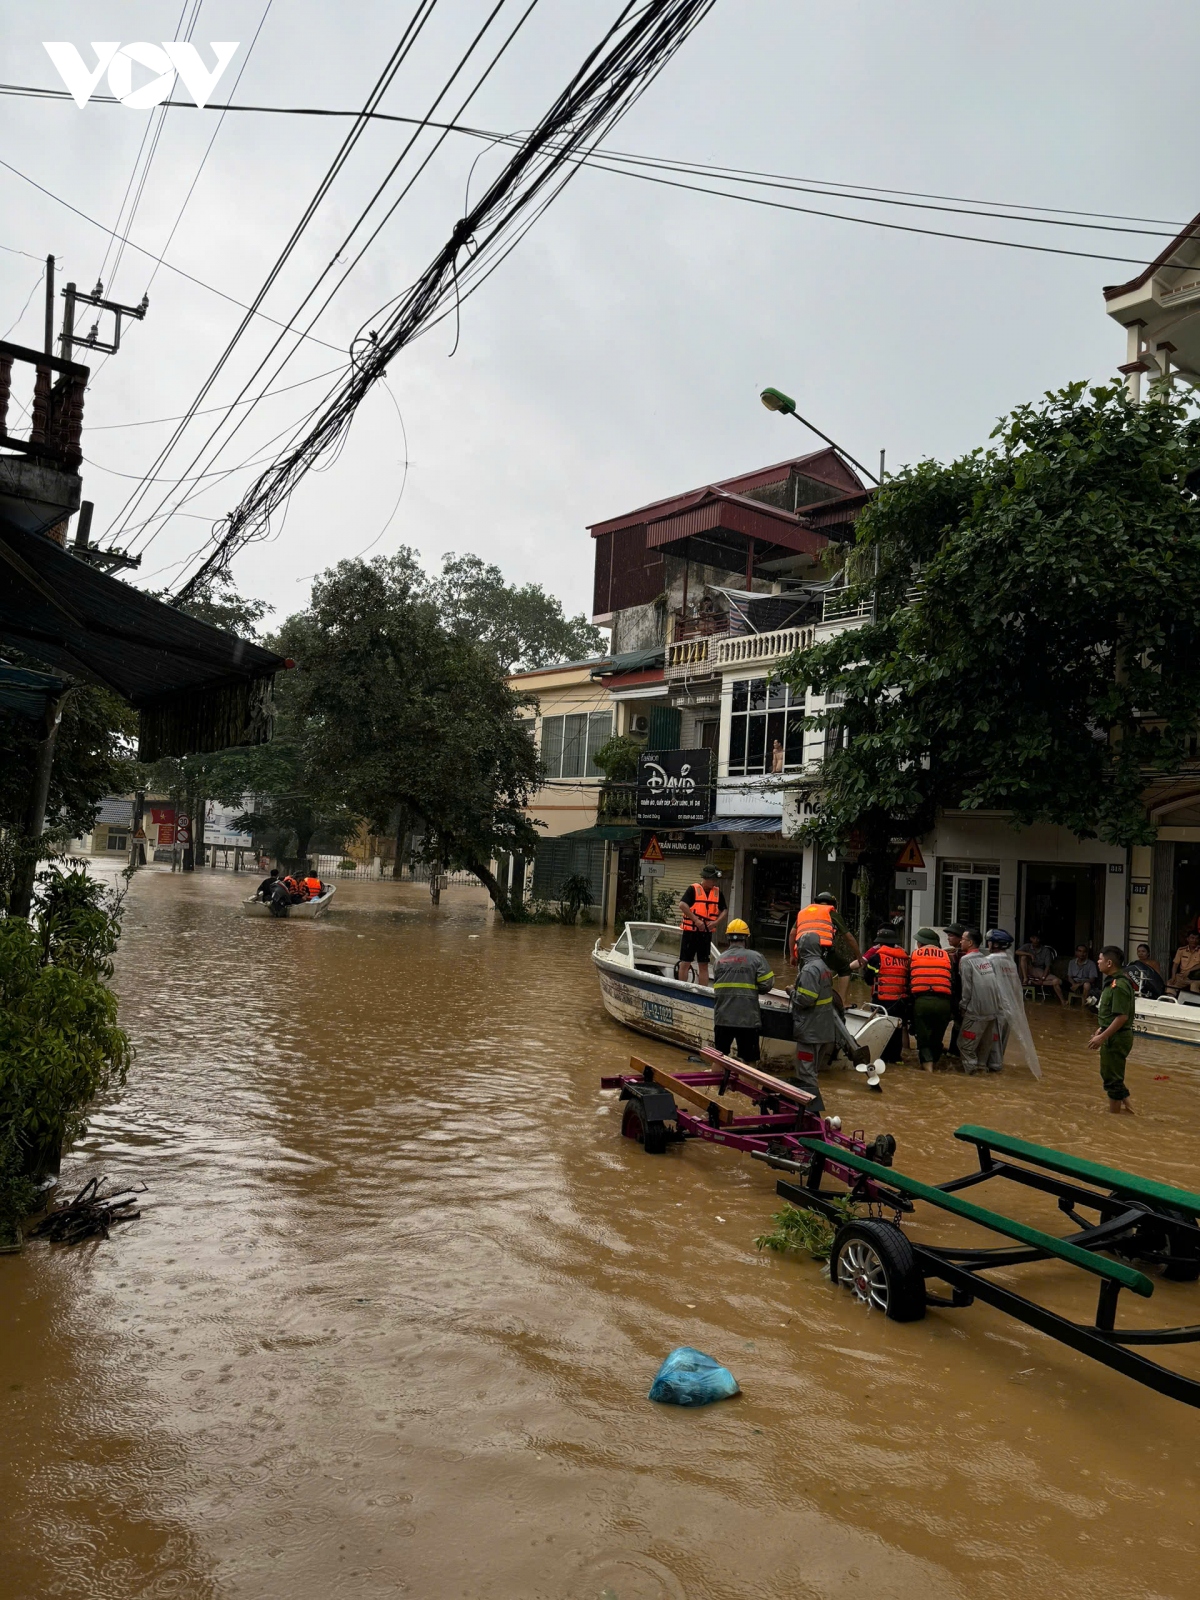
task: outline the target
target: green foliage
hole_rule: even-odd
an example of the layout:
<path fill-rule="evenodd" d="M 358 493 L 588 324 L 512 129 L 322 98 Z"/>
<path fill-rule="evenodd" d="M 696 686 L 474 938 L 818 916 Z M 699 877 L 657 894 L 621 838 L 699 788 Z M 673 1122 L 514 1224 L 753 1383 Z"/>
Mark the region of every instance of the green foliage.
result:
<path fill-rule="evenodd" d="M 472 555 L 460 556 L 445 554 L 441 574 L 429 582 L 428 592 L 447 627 L 490 650 L 503 670 L 538 667 L 558 662 L 591 659 L 603 654 L 608 645 L 603 634 L 582 615 L 566 618 L 560 601 L 536 584 L 507 585 L 499 568 Z M 413 552 L 402 553 L 416 564 Z"/>
<path fill-rule="evenodd" d="M 0 1235 L 9 1234 L 34 1201 L 29 1179 L 43 1161 L 51 1164 L 58 1149 L 85 1132 L 87 1107 L 97 1098 L 112 1093 L 124 1083 L 132 1053 L 128 1037 L 117 1024 L 117 1000 L 107 985 L 120 928 L 120 899 L 88 877 L 81 864 L 68 864 L 67 870 L 39 873 L 40 897 L 31 918 L 0 918 Z"/>
<path fill-rule="evenodd" d="M 347 857 L 342 859 L 339 863 L 339 870 L 345 872 L 353 872 L 357 871 L 358 863 L 356 860 Z"/>
<path fill-rule="evenodd" d="M 806 1252 L 817 1260 L 827 1261 L 831 1254 L 837 1229 L 841 1223 L 855 1219 L 859 1214 L 856 1206 L 848 1201 L 833 1201 L 838 1213 L 838 1221 L 834 1222 L 819 1211 L 787 1204 L 772 1217 L 774 1227 L 754 1240 L 757 1250 L 769 1249 L 776 1252 Z"/>
<path fill-rule="evenodd" d="M 858 593 L 876 593 L 876 618 L 784 663 L 788 681 L 845 696 L 835 715 L 849 740 L 825 760 L 819 815 L 809 831 L 831 845 L 859 827 L 876 845 L 894 831 L 920 833 L 946 808 L 1005 810 L 1017 826 L 1042 821 L 1125 846 L 1153 838 L 1141 797 L 1149 772 L 1176 772 L 1198 719 L 1194 666 L 1200 629 L 1200 507 L 1187 479 L 1200 464 L 1200 422 L 1167 396 L 1134 406 L 1121 388 L 1075 385 L 1015 411 L 993 433 L 994 444 L 947 465 L 923 462 L 888 479 L 856 526 L 855 571 L 871 574 Z"/>
<path fill-rule="evenodd" d="M 592 905 L 594 900 L 589 879 L 581 874 L 575 874 L 566 878 L 560 888 L 559 901 L 559 919 L 565 926 L 575 926 L 581 910 Z"/>
<path fill-rule="evenodd" d="M 310 610 L 289 620 L 280 637 L 300 666 L 289 675 L 289 710 L 304 757 L 299 782 L 309 795 L 325 794 L 382 832 L 398 813 L 423 832 L 416 857 L 442 869 L 467 868 L 483 881 L 503 917 L 514 913 L 488 865 L 495 855 L 533 850 L 537 836 L 522 810 L 538 785 L 540 769 L 524 711 L 528 702 L 508 689 L 494 651 L 446 623 L 411 552 L 401 551 L 396 557 L 341 562 L 314 584 Z"/>
<path fill-rule="evenodd" d="M 132 750 L 137 731 L 137 715 L 110 691 L 93 685 L 79 685 L 66 697 L 55 747 L 46 817 L 46 826 L 60 842 L 90 830 L 104 795 L 130 790 L 137 770 Z M 0 828 L 23 828 L 43 732 L 41 723 L 0 708 Z M 16 664 L 44 667 L 42 663 L 22 660 Z"/>
<path fill-rule="evenodd" d="M 627 735 L 614 735 L 595 752 L 594 761 L 610 783 L 630 783 L 636 779 L 639 756 L 645 748 L 644 742 Z"/>

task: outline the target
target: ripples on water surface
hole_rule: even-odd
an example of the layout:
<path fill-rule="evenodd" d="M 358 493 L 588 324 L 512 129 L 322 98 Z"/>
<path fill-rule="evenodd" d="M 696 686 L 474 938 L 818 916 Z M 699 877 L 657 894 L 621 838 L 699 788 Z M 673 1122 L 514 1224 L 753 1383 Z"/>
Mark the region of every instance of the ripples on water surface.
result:
<path fill-rule="evenodd" d="M 812 1263 L 759 1258 L 751 1242 L 777 1204 L 768 1171 L 720 1149 L 687 1147 L 655 1161 L 618 1136 L 620 1112 L 596 1082 L 637 1052 L 678 1065 L 680 1054 L 622 1031 L 603 1017 L 588 961 L 592 931 L 494 928 L 482 894 L 452 890 L 436 914 L 419 888 L 343 885 L 331 916 L 317 924 L 249 921 L 234 914 L 247 878 L 145 872 L 133 886 L 118 969 L 123 1015 L 140 1053 L 125 1097 L 100 1115 L 66 1170 L 70 1186 L 98 1171 L 151 1184 L 153 1208 L 109 1243 L 0 1259 L 2 1600 L 140 1600 L 140 1596 L 546 1600 L 1009 1600 L 1186 1600 L 1197 1593 L 1198 1416 L 981 1307 L 892 1325 L 833 1292 Z M 1036 1007 L 1045 1082 L 1011 1069 L 999 1082 L 895 1070 L 880 1101 L 851 1074 L 833 1076 L 827 1098 L 847 1121 L 895 1132 L 903 1170 L 940 1179 L 971 1165 L 952 1128 L 970 1119 L 1200 1188 L 1200 1052 L 1139 1041 L 1129 1077 L 1141 1116 L 1118 1120 L 1105 1114 L 1084 1017 Z M 728 1363 L 744 1386 L 742 1399 L 698 1413 L 650 1406 L 644 1395 L 664 1353 L 692 1342 Z M 1056 1307 L 1089 1317 L 1095 1294 L 1047 1263 L 1031 1269 Z M 1200 1288 L 1159 1283 L 1152 1305 L 1156 1323 L 1200 1321 Z M 995 1203 L 1047 1224 L 1046 1205 L 1015 1190 Z"/>

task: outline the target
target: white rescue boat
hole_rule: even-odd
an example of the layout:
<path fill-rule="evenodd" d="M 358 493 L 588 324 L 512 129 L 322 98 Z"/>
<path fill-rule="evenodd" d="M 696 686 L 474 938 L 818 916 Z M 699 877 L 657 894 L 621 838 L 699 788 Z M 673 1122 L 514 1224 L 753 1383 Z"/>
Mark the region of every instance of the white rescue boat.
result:
<path fill-rule="evenodd" d="M 291 919 L 312 920 L 326 911 L 336 891 L 336 884 L 326 884 L 322 894 L 309 900 L 291 904 L 287 909 L 287 917 Z M 245 916 L 265 918 L 272 915 L 269 903 L 259 900 L 255 895 L 242 900 L 242 911 Z"/>
<path fill-rule="evenodd" d="M 628 923 L 610 948 L 602 949 L 598 939 L 591 956 L 597 970 L 604 1007 L 613 1019 L 638 1032 L 693 1051 L 714 1045 L 714 988 L 673 977 L 680 950 L 681 929 L 671 924 Z M 795 1052 L 790 1001 L 785 990 L 775 988 L 759 999 L 762 1024 L 761 1051 L 765 1061 L 792 1060 Z M 882 1008 L 873 1005 L 846 1008 L 844 1023 L 856 1045 L 870 1052 L 871 1060 L 877 1059 L 899 1023 Z M 714 947 L 711 965 L 721 953 Z"/>

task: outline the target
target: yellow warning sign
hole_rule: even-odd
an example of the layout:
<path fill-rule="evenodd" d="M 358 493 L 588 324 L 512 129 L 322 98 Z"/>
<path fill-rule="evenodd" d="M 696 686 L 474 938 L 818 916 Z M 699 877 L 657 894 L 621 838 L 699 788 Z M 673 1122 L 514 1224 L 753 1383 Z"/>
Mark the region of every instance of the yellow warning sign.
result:
<path fill-rule="evenodd" d="M 896 868 L 905 871 L 918 871 L 924 869 L 925 865 L 923 855 L 915 838 L 910 838 L 898 857 L 896 861 Z"/>
<path fill-rule="evenodd" d="M 652 835 L 642 855 L 641 859 L 646 862 L 659 863 L 664 862 L 664 856 L 656 835 Z"/>

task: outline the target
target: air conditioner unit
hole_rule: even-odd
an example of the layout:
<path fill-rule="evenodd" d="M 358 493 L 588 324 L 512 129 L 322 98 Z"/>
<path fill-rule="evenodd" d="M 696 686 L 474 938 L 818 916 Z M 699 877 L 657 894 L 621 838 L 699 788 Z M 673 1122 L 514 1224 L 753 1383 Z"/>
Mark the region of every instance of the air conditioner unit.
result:
<path fill-rule="evenodd" d="M 630 730 L 633 735 L 646 735 L 649 731 L 649 716 L 642 714 L 631 717 Z"/>

